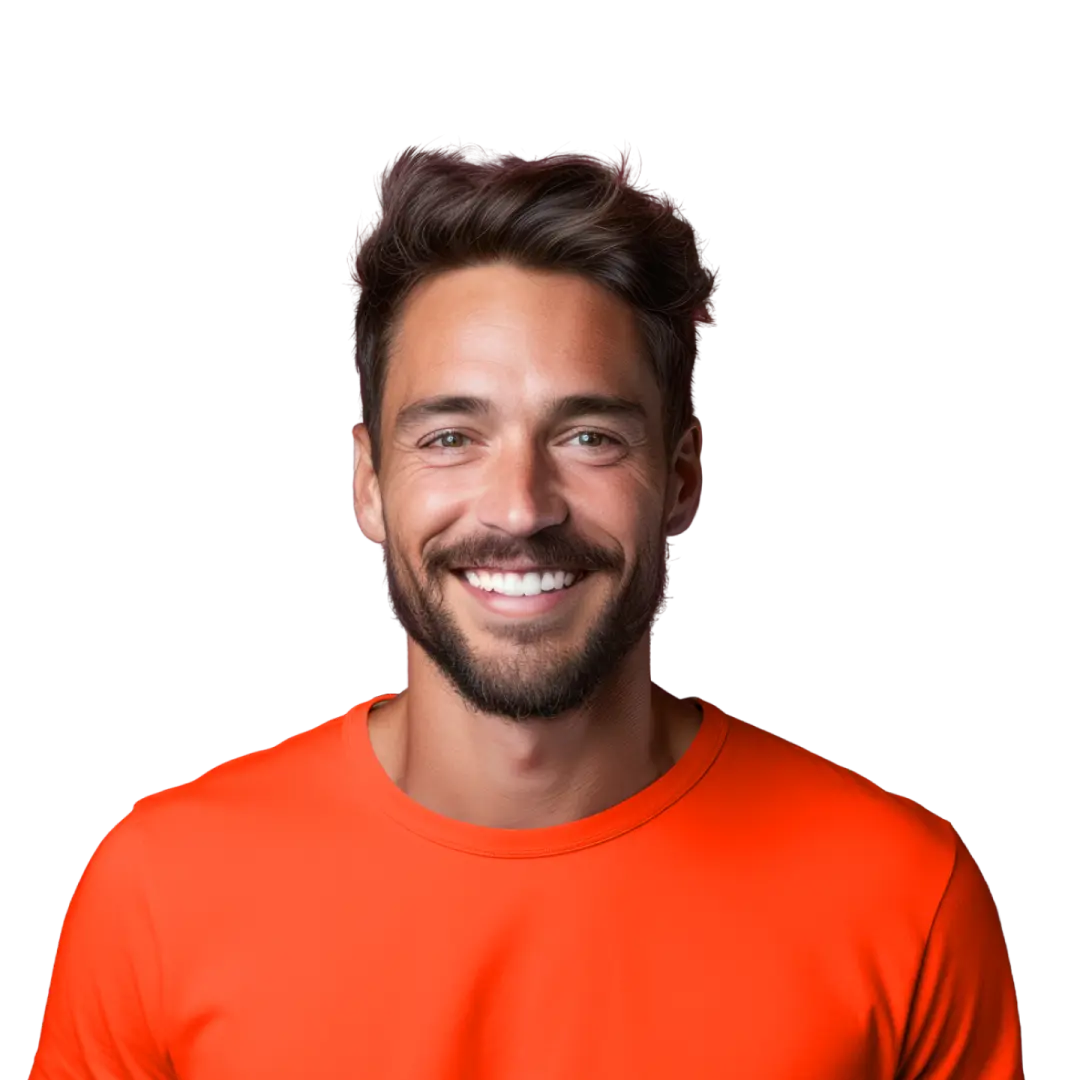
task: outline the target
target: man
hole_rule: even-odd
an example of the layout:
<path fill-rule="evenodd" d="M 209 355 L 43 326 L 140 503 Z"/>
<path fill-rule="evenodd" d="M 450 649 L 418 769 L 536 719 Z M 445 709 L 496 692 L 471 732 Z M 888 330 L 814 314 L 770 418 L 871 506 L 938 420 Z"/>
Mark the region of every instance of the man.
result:
<path fill-rule="evenodd" d="M 140 801 L 94 853 L 65 920 L 33 1075 L 37 1078 L 491 1078 L 996 1078 L 1022 1076 L 1016 1000 L 996 909 L 975 863 L 949 824 L 913 803 L 694 698 L 678 700 L 650 681 L 649 632 L 665 596 L 667 538 L 690 527 L 701 495 L 701 430 L 690 401 L 697 323 L 707 320 L 713 277 L 701 266 L 693 231 L 668 202 L 633 188 L 623 169 L 580 157 L 471 161 L 456 153 L 407 151 L 384 176 L 381 219 L 359 248 L 356 338 L 365 422 L 355 428 L 355 509 L 362 532 L 383 547 L 391 604 L 408 635 L 408 689 L 381 695 L 277 747 L 229 762 L 191 783 Z"/>

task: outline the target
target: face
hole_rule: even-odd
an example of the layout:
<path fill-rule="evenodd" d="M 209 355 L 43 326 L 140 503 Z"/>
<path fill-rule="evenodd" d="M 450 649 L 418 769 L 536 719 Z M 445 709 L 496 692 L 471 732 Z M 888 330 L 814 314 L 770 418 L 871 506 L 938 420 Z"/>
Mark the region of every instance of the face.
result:
<path fill-rule="evenodd" d="M 589 702 L 648 632 L 665 599 L 667 537 L 688 527 L 696 509 L 700 487 L 700 429 L 695 422 L 669 462 L 663 448 L 661 394 L 642 351 L 631 308 L 584 277 L 493 264 L 445 272 L 417 285 L 403 307 L 388 364 L 382 409 L 382 456 L 379 476 L 371 472 L 368 432 L 357 426 L 357 517 L 366 536 L 382 544 L 391 602 L 400 623 L 473 708 L 512 719 L 554 717 Z"/>

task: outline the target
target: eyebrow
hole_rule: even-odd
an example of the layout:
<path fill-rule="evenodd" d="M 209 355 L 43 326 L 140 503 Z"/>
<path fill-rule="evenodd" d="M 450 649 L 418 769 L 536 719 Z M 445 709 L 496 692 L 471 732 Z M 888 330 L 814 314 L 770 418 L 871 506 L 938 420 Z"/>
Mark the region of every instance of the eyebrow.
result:
<path fill-rule="evenodd" d="M 612 395 L 583 394 L 566 396 L 551 403 L 546 413 L 547 422 L 555 423 L 582 416 L 606 416 L 621 419 L 642 422 L 647 421 L 647 412 L 639 402 Z M 395 430 L 402 431 L 434 417 L 449 415 L 488 416 L 495 410 L 490 401 L 479 397 L 463 395 L 438 395 L 413 402 L 399 411 L 395 421 Z"/>

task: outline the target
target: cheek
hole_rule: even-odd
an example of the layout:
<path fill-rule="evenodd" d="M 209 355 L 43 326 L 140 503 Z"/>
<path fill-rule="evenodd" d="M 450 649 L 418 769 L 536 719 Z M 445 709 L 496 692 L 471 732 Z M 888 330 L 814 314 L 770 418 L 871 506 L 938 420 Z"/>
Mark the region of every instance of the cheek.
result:
<path fill-rule="evenodd" d="M 384 509 L 389 526 L 400 543 L 410 551 L 418 547 L 422 548 L 430 538 L 448 529 L 468 511 L 469 497 L 456 485 L 432 472 L 408 477 L 400 477 L 384 496 Z"/>
<path fill-rule="evenodd" d="M 419 520 L 435 520 L 448 517 L 468 505 L 467 493 L 461 486 L 432 472 L 412 479 L 403 486 L 403 501 L 407 504 L 409 515 Z"/>
<path fill-rule="evenodd" d="M 654 490 L 635 483 L 624 483 L 595 489 L 589 497 L 581 501 L 582 518 L 594 523 L 622 545 L 631 546 L 640 554 L 653 549 L 661 535 L 663 523 L 663 501 Z"/>

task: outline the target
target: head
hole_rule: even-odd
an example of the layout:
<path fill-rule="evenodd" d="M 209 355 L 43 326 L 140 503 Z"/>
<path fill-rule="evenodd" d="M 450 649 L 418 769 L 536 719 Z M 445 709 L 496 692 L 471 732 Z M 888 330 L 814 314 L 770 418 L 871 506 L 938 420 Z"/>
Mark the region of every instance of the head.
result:
<path fill-rule="evenodd" d="M 472 707 L 514 719 L 557 716 L 587 703 L 645 640 L 665 598 L 667 538 L 689 527 L 700 497 L 701 428 L 693 414 L 692 381 L 698 322 L 707 321 L 713 277 L 701 264 L 693 231 L 669 202 L 632 186 L 626 167 L 577 156 L 471 161 L 461 153 L 408 151 L 383 175 L 381 218 L 360 244 L 357 260 L 356 356 L 363 402 L 363 423 L 356 427 L 355 511 L 364 534 L 383 546 L 391 603 L 403 627 Z"/>

